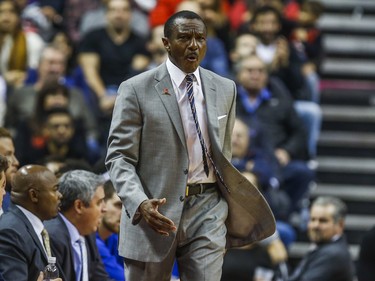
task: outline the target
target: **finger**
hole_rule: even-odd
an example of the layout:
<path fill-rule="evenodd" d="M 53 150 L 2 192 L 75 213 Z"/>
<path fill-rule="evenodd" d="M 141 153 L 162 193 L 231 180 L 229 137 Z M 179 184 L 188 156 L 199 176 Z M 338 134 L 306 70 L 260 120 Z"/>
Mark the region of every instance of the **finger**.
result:
<path fill-rule="evenodd" d="M 150 216 L 148 222 L 150 224 L 151 224 L 158 229 L 165 231 L 175 231 L 176 229 L 176 227 L 172 220 L 171 220 L 168 218 L 159 214 L 159 216 L 157 217 Z"/>

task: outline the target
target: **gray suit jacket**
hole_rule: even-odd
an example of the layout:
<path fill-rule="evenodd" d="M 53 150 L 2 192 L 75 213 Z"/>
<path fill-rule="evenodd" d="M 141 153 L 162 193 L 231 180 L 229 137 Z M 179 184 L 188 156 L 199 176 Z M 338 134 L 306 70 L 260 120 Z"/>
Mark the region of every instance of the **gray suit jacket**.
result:
<path fill-rule="evenodd" d="M 167 203 L 160 208 L 160 212 L 171 219 L 178 229 L 183 207 L 180 197 L 184 195 L 187 181 L 188 155 L 184 132 L 177 101 L 166 65 L 163 65 L 127 80 L 121 84 L 115 106 L 109 136 L 106 163 L 107 168 L 124 206 L 120 232 L 119 249 L 120 255 L 132 259 L 148 262 L 159 262 L 167 255 L 175 238 L 175 233 L 167 237 L 158 234 L 137 216 L 137 210 L 141 202 L 150 198 L 167 198 Z M 208 127 L 213 158 L 230 191 L 220 186 L 223 195 L 228 202 L 229 210 L 227 222 L 228 234 L 228 247 L 245 245 L 264 238 L 274 233 L 275 229 L 274 218 L 268 205 L 256 187 L 245 179 L 230 163 L 231 153 L 231 135 L 235 117 L 235 108 L 236 88 L 234 82 L 200 67 L 200 72 L 207 110 Z M 218 116 L 226 116 L 219 120 Z"/>

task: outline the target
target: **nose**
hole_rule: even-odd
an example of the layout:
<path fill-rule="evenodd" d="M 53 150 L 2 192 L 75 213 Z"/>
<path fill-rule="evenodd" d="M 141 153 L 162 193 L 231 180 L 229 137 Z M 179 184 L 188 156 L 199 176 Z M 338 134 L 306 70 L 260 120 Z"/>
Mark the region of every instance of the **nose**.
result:
<path fill-rule="evenodd" d="M 107 211 L 107 208 L 105 203 L 103 201 L 102 205 L 101 212 L 104 213 Z"/>
<path fill-rule="evenodd" d="M 190 49 L 194 49 L 194 50 L 198 48 L 197 40 L 193 37 L 190 42 L 189 47 Z"/>
<path fill-rule="evenodd" d="M 12 155 L 10 158 L 10 165 L 17 167 L 19 167 L 19 162 L 15 155 Z"/>

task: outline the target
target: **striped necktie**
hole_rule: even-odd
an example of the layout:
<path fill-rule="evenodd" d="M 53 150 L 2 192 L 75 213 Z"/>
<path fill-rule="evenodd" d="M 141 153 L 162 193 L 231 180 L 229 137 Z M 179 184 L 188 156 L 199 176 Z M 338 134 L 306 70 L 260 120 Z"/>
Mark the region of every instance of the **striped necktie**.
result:
<path fill-rule="evenodd" d="M 201 145 L 202 149 L 202 156 L 203 160 L 204 170 L 207 176 L 209 175 L 209 171 L 208 167 L 207 158 L 210 160 L 216 176 L 219 180 L 229 192 L 229 190 L 225 183 L 214 162 L 212 157 L 208 151 L 199 125 L 195 104 L 193 86 L 194 74 L 189 74 L 185 76 L 186 81 L 187 95 L 192 113 L 196 129 Z"/>
<path fill-rule="evenodd" d="M 43 229 L 41 233 L 41 234 L 43 241 L 44 246 L 48 257 L 49 257 L 53 256 L 51 255 L 51 251 L 50 244 L 49 235 L 46 229 Z"/>
<path fill-rule="evenodd" d="M 194 74 L 190 74 L 186 76 L 186 89 L 189 102 L 193 117 L 196 129 L 197 134 L 199 138 L 202 149 L 202 155 L 204 170 L 206 175 L 208 176 L 209 174 L 209 170 L 207 160 L 207 150 L 202 133 L 200 127 L 197 115 L 194 98 L 193 84 L 193 80 Z"/>

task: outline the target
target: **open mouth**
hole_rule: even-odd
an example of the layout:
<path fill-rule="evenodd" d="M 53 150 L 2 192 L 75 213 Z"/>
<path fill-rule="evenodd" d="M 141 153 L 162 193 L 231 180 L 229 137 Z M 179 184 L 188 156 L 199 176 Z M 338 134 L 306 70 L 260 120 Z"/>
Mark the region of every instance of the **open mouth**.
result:
<path fill-rule="evenodd" d="M 197 61 L 198 59 L 198 55 L 196 54 L 189 54 L 187 57 L 188 60 L 191 61 Z"/>

